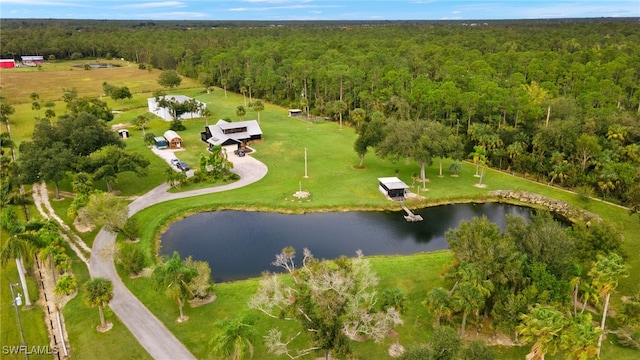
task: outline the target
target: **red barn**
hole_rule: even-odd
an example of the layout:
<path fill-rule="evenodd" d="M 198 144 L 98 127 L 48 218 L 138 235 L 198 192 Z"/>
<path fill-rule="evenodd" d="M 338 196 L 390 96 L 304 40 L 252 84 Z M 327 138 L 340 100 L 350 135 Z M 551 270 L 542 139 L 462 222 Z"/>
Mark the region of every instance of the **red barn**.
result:
<path fill-rule="evenodd" d="M 15 68 L 15 60 L 13 59 L 0 59 L 0 68 Z"/>

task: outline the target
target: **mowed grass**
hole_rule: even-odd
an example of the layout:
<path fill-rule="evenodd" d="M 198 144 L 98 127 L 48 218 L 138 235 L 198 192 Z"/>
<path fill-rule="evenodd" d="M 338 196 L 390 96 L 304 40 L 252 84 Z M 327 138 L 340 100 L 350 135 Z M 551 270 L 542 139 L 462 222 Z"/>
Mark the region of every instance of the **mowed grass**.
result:
<path fill-rule="evenodd" d="M 108 359 L 150 359 L 152 358 L 114 314 L 108 306 L 104 308 L 105 320 L 114 324 L 110 331 L 103 333 L 99 332 L 95 329 L 100 323 L 99 312 L 97 308 L 91 308 L 85 305 L 82 299 L 83 292 L 82 287 L 90 278 L 86 265 L 75 258 L 73 265 L 73 272 L 80 288 L 78 295 L 66 304 L 62 310 L 65 318 L 65 323 L 71 346 L 72 357 L 79 359 L 95 360 Z M 70 253 L 71 249 L 66 249 Z"/>
<path fill-rule="evenodd" d="M 267 176 L 259 182 L 237 190 L 162 203 L 152 207 L 136 215 L 142 227 L 140 247 L 146 250 L 151 265 L 157 251 L 159 233 L 171 222 L 191 213 L 227 208 L 254 210 L 294 212 L 365 209 L 399 209 L 398 204 L 385 199 L 377 190 L 377 178 L 397 175 L 410 185 L 412 175 L 418 172 L 418 165 L 411 161 L 394 163 L 377 157 L 372 151 L 366 156 L 364 169 L 355 168 L 358 158 L 352 147 L 356 135 L 352 128 L 331 122 L 309 123 L 303 120 L 287 117 L 287 109 L 265 103 L 265 110 L 260 115 L 264 136 L 263 141 L 251 145 L 257 152 L 250 154 L 270 167 Z M 584 206 L 616 224 L 625 237 L 625 248 L 630 256 L 628 260 L 633 269 L 640 267 L 640 259 L 635 250 L 640 242 L 640 227 L 637 218 L 631 218 L 625 210 L 595 201 L 585 204 L 579 203 L 574 194 L 490 170 L 484 178 L 485 189 L 475 188 L 474 166 L 465 162 L 458 178 L 450 177 L 448 171 L 449 160 L 444 163 L 444 177 L 438 177 L 437 161 L 427 169 L 428 182 L 424 191 L 419 183 L 411 187 L 411 191 L 424 196 L 424 200 L 408 202 L 410 208 L 457 201 L 483 201 L 491 190 L 510 189 L 531 191 L 566 201 L 578 206 Z M 211 358 L 209 340 L 218 330 L 213 322 L 246 311 L 246 301 L 257 289 L 257 279 L 215 285 L 218 298 L 214 303 L 197 308 L 184 308 L 190 320 L 183 324 L 177 324 L 178 309 L 174 302 L 157 293 L 148 278 L 132 279 L 122 276 L 128 286 L 187 346 L 199 358 Z M 432 317 L 421 304 L 427 291 L 444 283 L 439 275 L 445 265 L 451 261 L 451 253 L 445 251 L 436 253 L 370 258 L 381 281 L 381 287 L 398 287 L 408 295 L 407 311 L 404 316 L 405 324 L 398 329 L 398 341 L 405 345 L 426 341 L 431 331 Z M 209 119 L 184 120 L 187 130 L 180 133 L 185 142 L 185 150 L 175 152 L 176 156 L 196 168 L 200 155 L 206 152 L 199 134 L 206 123 L 213 124 L 220 118 L 238 119 L 234 110 L 244 102 L 243 96 L 217 89 L 208 94 L 201 88 L 184 88 L 171 93 L 188 95 L 205 102 L 213 113 Z M 93 351 L 99 354 L 111 354 L 110 358 L 130 358 L 117 347 L 129 348 L 133 338 L 128 331 L 107 338 L 92 331 L 97 323 L 97 310 L 86 308 L 78 298 L 64 309 L 75 346 L 83 351 Z M 141 194 L 164 182 L 164 172 L 169 166 L 151 152 L 142 140 L 142 131 L 129 127 L 132 137 L 126 141 L 128 151 L 140 153 L 151 161 L 148 176 L 140 177 L 127 173 L 119 175 L 113 187 L 123 195 L 132 196 Z M 125 111 L 114 119 L 113 124 L 128 124 L 137 115 L 145 113 L 147 93 L 138 93 L 123 103 L 106 99 L 112 108 Z M 12 135 L 16 126 L 23 139 L 28 139 L 32 130 L 34 113 L 28 99 L 26 104 L 16 106 L 16 120 L 19 107 L 22 121 L 12 120 Z M 366 343 L 353 344 L 358 357 L 363 359 L 384 358 L 391 339 L 381 345 Z M 603 359 L 632 359 L 636 353 L 605 343 Z M 632 276 L 622 280 L 618 289 L 620 294 L 630 294 L 638 290 L 637 277 L 632 271 Z M 500 348 L 500 358 L 522 358 L 528 351 L 528 347 Z M 168 123 L 155 118 L 146 131 L 160 135 L 168 129 Z M 261 315 L 255 327 L 262 333 L 277 324 Z M 261 341 L 256 341 L 256 358 L 271 358 Z M 299 200 L 291 196 L 301 187 L 311 193 L 310 199 Z M 53 203 L 57 213 L 63 213 L 69 200 Z M 307 149 L 309 178 L 303 178 L 305 148 Z M 258 115 L 249 108 L 244 119 L 257 119 Z M 92 234 L 83 234 L 88 244 L 92 244 Z M 70 181 L 65 181 L 60 187 L 70 190 Z M 64 103 L 60 102 L 55 108 L 63 113 Z M 151 77 L 156 75 L 136 69 L 139 73 Z M 84 358 L 101 358 L 82 352 Z M 101 91 L 101 80 L 94 86 Z M 114 69 L 89 70 L 88 73 Z M 300 330 L 293 326 L 289 330 Z"/>
<path fill-rule="evenodd" d="M 395 163 L 379 158 L 372 153 L 366 156 L 364 169 L 355 169 L 358 159 L 351 146 L 356 137 L 353 129 L 328 122 L 312 123 L 286 117 L 286 109 L 271 107 L 260 116 L 265 140 L 252 145 L 257 151 L 251 155 L 268 165 L 269 171 L 266 177 L 259 182 L 237 190 L 162 203 L 136 214 L 140 224 L 148 224 L 143 230 L 141 245 L 152 258 L 157 253 L 159 232 L 170 222 L 195 212 L 229 208 L 251 210 L 302 212 L 329 210 L 376 209 L 399 209 L 399 205 L 384 198 L 377 190 L 377 177 L 396 175 L 396 169 L 400 178 L 411 185 L 411 175 L 418 172 L 418 165 L 412 161 Z M 445 265 L 451 261 L 451 253 L 445 252 L 407 256 L 372 258 L 374 267 L 381 279 L 381 287 L 397 286 L 408 295 L 407 312 L 404 317 L 406 323 L 398 329 L 398 339 L 403 345 L 426 341 L 430 333 L 433 317 L 421 304 L 427 291 L 444 283 L 439 275 Z M 171 301 L 158 296 L 146 280 L 127 280 L 128 286 L 199 357 L 208 357 L 205 340 L 218 330 L 205 319 L 220 319 L 246 310 L 246 301 L 257 287 L 257 280 L 216 285 L 217 301 L 201 308 L 184 310 L 192 317 L 187 324 L 176 324 L 177 309 Z M 473 164 L 465 163 L 459 177 L 451 177 L 447 171 L 450 161 L 444 161 L 445 177 L 438 177 L 438 162 L 427 168 L 429 181 L 425 192 L 420 184 L 413 185 L 410 191 L 425 196 L 424 200 L 408 202 L 409 206 L 418 207 L 450 202 L 488 199 L 488 191 L 502 189 L 524 190 L 544 194 L 582 207 L 575 194 L 490 170 L 482 181 L 488 186 L 483 189 L 474 186 L 478 181 Z M 586 207 L 615 223 L 626 238 L 625 247 L 631 253 L 640 241 L 637 219 L 629 217 L 625 210 L 592 200 Z M 382 345 L 360 343 L 353 345 L 359 358 L 385 358 L 386 348 L 390 343 Z M 233 94 L 225 99 L 220 92 L 201 96 L 217 107 L 233 109 L 242 98 Z M 605 347 L 604 359 L 633 358 L 633 352 L 609 345 Z M 501 358 L 523 357 L 529 351 L 527 346 L 512 348 L 499 348 Z M 636 280 L 622 279 L 619 292 L 629 294 L 637 289 Z M 262 316 L 256 326 L 263 333 L 275 323 Z M 311 193 L 310 199 L 298 200 L 291 195 L 301 187 Z M 304 151 L 307 147 L 309 178 L 304 178 Z M 268 358 L 260 343 L 256 348 L 258 358 Z M 631 266 L 637 266 L 637 259 L 630 260 Z"/>

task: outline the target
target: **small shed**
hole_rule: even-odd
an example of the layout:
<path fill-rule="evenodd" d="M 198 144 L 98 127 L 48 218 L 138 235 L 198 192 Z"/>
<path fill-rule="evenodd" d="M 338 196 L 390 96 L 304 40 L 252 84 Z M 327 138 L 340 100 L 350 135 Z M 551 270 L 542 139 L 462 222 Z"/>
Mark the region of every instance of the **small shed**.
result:
<path fill-rule="evenodd" d="M 289 115 L 287 116 L 292 117 L 297 117 L 303 114 L 301 109 L 289 109 L 288 111 Z"/>
<path fill-rule="evenodd" d="M 169 130 L 164 133 L 164 137 L 167 141 L 168 145 L 170 149 L 179 149 L 183 147 L 182 144 L 183 140 L 182 139 L 176 132 L 172 130 Z"/>
<path fill-rule="evenodd" d="M 405 198 L 406 190 L 410 187 L 406 184 L 397 177 L 386 177 L 384 178 L 378 178 L 379 184 L 379 189 L 381 193 L 394 199 L 400 198 L 403 199 Z"/>
<path fill-rule="evenodd" d="M 155 145 L 158 149 L 164 149 L 168 148 L 168 144 L 167 140 L 163 137 L 154 137 Z"/>
<path fill-rule="evenodd" d="M 121 139 L 126 139 L 130 137 L 129 131 L 126 129 L 120 129 L 119 128 L 118 133 Z"/>
<path fill-rule="evenodd" d="M 15 60 L 13 59 L 0 59 L 0 68 L 14 68 L 16 67 Z"/>

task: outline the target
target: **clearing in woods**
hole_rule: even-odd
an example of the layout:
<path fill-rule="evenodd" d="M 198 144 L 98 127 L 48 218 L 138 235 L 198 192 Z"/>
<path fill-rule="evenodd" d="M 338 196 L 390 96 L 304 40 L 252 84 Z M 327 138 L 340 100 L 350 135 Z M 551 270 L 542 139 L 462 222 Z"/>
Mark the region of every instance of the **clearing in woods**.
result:
<path fill-rule="evenodd" d="M 96 97 L 103 94 L 102 83 L 107 82 L 116 86 L 127 86 L 132 94 L 146 92 L 151 92 L 160 88 L 157 79 L 162 70 L 156 68 L 151 71 L 139 69 L 137 64 L 131 62 L 116 60 L 77 60 L 51 63 L 43 62 L 41 70 L 33 67 L 25 68 L 5 69 L 1 70 L 0 84 L 2 88 L 2 98 L 7 99 L 10 104 L 31 103 L 30 94 L 36 92 L 40 97 L 40 102 L 61 100 L 64 88 L 77 88 L 79 97 Z M 100 63 L 109 63 L 120 66 L 111 68 L 97 68 L 86 70 L 73 65 Z M 195 80 L 183 77 L 180 88 L 188 88 L 200 86 Z"/>

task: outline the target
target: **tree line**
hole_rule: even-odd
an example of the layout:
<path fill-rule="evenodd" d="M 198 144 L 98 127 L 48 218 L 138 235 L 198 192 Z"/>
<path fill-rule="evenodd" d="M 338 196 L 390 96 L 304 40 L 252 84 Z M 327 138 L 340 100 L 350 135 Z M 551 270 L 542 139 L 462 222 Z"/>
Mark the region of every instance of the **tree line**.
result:
<path fill-rule="evenodd" d="M 635 23 L 626 19 L 599 19 L 587 21 L 550 21 L 494 22 L 471 25 L 458 22 L 373 23 L 288 23 L 284 26 L 218 26 L 207 22 L 190 27 L 175 24 L 97 23 L 56 22 L 57 26 L 43 26 L 46 22 L 3 25 L 2 56 L 41 54 L 64 60 L 76 52 L 85 57 L 117 57 L 164 70 L 177 70 L 181 75 L 197 79 L 205 86 L 216 86 L 249 95 L 251 107 L 253 98 L 261 99 L 358 126 L 382 114 L 387 134 L 398 126 L 397 121 L 416 123 L 429 121 L 441 123 L 460 136 L 462 147 L 459 158 L 480 150 L 488 165 L 530 176 L 540 181 L 580 189 L 629 206 L 640 204 L 640 181 L 637 169 L 640 162 L 640 91 L 640 43 Z M 375 141 L 357 146 L 361 150 L 379 143 Z M 396 155 L 414 158 L 415 150 Z"/>

